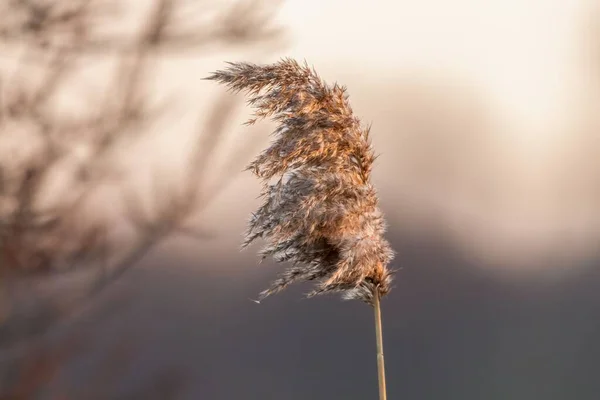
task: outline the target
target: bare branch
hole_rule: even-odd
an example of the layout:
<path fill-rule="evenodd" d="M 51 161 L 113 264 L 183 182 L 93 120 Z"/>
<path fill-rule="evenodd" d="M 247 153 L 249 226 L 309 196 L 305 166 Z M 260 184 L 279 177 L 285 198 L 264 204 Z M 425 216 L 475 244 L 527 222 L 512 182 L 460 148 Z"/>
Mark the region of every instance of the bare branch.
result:
<path fill-rule="evenodd" d="M 176 178 L 155 173 L 150 191 L 134 186 L 116 157 L 125 146 L 134 146 L 146 139 L 159 118 L 164 116 L 170 103 L 152 104 L 147 77 L 155 70 L 158 56 L 220 49 L 224 46 L 271 46 L 283 38 L 283 30 L 272 25 L 272 17 L 279 1 L 244 0 L 225 10 L 217 10 L 213 19 L 190 21 L 189 7 L 217 7 L 191 0 L 153 0 L 136 35 L 108 34 L 106 28 L 125 16 L 120 6 L 124 3 L 103 0 L 8 0 L 0 5 L 0 43 L 21 49 L 22 57 L 3 59 L 12 66 L 0 72 L 0 295 L 28 312 L 40 306 L 37 323 L 23 324 L 17 315 L 7 310 L 0 318 L 0 347 L 34 340 L 64 318 L 79 314 L 89 306 L 91 298 L 99 294 L 165 239 L 175 234 L 202 240 L 212 239 L 213 233 L 191 223 L 231 181 L 241 152 L 226 155 L 226 169 L 215 172 L 211 167 L 212 156 L 228 151 L 224 145 L 227 124 L 237 104 L 232 96 L 217 97 L 211 110 L 205 111 L 185 170 Z M 79 84 L 77 74 L 93 61 L 116 56 L 117 69 L 103 80 L 104 100 L 94 102 L 87 94 L 79 94 L 77 99 L 91 110 L 75 118 L 58 105 L 57 99 Z M 134 233 L 126 244 L 113 239 L 114 226 L 110 216 L 92 212 L 99 193 L 108 188 L 116 194 L 115 211 Z M 86 276 L 92 281 L 72 302 L 46 288 L 48 280 L 65 277 L 73 271 Z M 68 185 L 53 190 L 58 176 L 69 181 Z M 208 183 L 215 173 L 219 174 L 216 185 Z M 15 154 L 7 144 L 11 143 L 19 154 Z M 37 290 L 55 294 L 40 295 Z"/>

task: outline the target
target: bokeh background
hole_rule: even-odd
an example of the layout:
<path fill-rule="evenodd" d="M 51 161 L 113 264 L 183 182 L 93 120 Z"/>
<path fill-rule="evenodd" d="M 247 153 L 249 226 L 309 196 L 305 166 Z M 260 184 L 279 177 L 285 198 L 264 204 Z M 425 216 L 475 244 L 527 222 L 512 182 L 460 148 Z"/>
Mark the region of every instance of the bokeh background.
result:
<path fill-rule="evenodd" d="M 272 62 L 287 56 L 310 62 L 326 81 L 346 84 L 355 113 L 372 128 L 374 149 L 380 154 L 373 175 L 389 225 L 388 239 L 397 252 L 395 288 L 382 304 L 389 399 L 597 400 L 600 387 L 600 6 L 593 0 L 321 1 L 302 0 L 262 1 L 157 0 L 131 1 L 5 1 L 1 7 L 0 88 L 3 109 L 0 133 L 1 171 L 17 180 L 31 163 L 48 175 L 32 210 L 55 209 L 61 230 L 36 232 L 32 244 L 9 245 L 16 231 L 4 231 L 2 266 L 47 265 L 26 257 L 43 242 L 44 255 L 59 251 L 45 242 L 73 244 L 93 227 L 103 226 L 104 247 L 93 241 L 59 253 L 104 251 L 91 260 L 77 258 L 73 268 L 22 274 L 4 273 L 0 333 L 0 399 L 366 399 L 377 395 L 372 313 L 365 305 L 329 297 L 302 299 L 309 287 L 297 286 L 258 305 L 251 301 L 283 267 L 266 262 L 259 266 L 255 248 L 238 251 L 248 215 L 258 205 L 259 183 L 243 167 L 267 144 L 273 124 L 241 125 L 251 115 L 242 98 L 203 78 L 229 61 Z M 6 222 L 23 199 L 6 188 L 1 216 Z M 50 143 L 66 155 L 53 165 L 40 156 Z M 8 257 L 23 246 L 25 258 Z"/>

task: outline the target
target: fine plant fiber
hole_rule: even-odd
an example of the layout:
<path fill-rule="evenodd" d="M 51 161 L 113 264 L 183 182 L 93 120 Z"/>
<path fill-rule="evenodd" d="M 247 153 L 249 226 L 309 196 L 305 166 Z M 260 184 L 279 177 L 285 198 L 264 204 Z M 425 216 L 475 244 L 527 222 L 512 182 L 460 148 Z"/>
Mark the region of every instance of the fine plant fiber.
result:
<path fill-rule="evenodd" d="M 261 119 L 269 118 L 277 124 L 270 146 L 254 159 L 248 167 L 262 182 L 261 205 L 251 216 L 243 245 L 247 246 L 258 238 L 265 239 L 266 245 L 260 252 L 263 259 L 270 256 L 277 262 L 287 262 L 291 264 L 268 289 L 260 293 L 259 301 L 295 282 L 316 281 L 316 287 L 307 296 L 340 291 L 344 299 L 358 299 L 374 306 L 374 296 L 384 296 L 389 292 L 392 278 L 388 265 L 395 254 L 384 237 L 386 224 L 378 203 L 377 193 L 370 180 L 371 171 L 375 158 L 369 137 L 370 127 L 363 126 L 351 109 L 346 88 L 337 84 L 329 85 L 306 62 L 302 65 L 292 59 L 283 59 L 273 64 L 228 63 L 228 68 L 216 72 L 207 78 L 225 85 L 234 92 L 245 92 L 255 113 L 247 124 L 252 124 Z"/>

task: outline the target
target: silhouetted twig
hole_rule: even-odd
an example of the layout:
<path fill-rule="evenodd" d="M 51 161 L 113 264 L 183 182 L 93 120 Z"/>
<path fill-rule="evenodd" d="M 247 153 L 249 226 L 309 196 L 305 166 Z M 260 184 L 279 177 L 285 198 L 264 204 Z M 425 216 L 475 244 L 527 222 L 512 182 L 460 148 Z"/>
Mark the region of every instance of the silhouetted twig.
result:
<path fill-rule="evenodd" d="M 194 225 L 192 221 L 232 179 L 229 166 L 217 180 L 218 185 L 209 183 L 210 159 L 215 154 L 224 152 L 225 121 L 229 119 L 236 106 L 231 96 L 216 98 L 203 125 L 198 126 L 196 144 L 190 153 L 183 178 L 164 180 L 157 171 L 153 190 L 148 194 L 133 187 L 130 180 L 114 166 L 115 154 L 124 146 L 144 140 L 153 124 L 164 111 L 165 105 L 158 108 L 149 102 L 148 76 L 156 66 L 155 60 L 162 54 L 195 54 L 228 46 L 273 46 L 282 38 L 282 30 L 269 22 L 278 2 L 240 1 L 226 10 L 208 10 L 218 6 L 190 0 L 152 0 L 136 35 L 101 33 L 123 16 L 120 8 L 125 2 L 101 0 L 8 0 L 0 5 L 0 41 L 21 57 L 0 59 L 10 65 L 0 71 L 0 302 L 0 347 L 27 347 L 61 319 L 85 310 L 91 299 L 138 262 L 144 255 L 167 237 L 183 235 L 203 240 L 213 237 L 211 231 Z M 117 70 L 103 78 L 106 96 L 103 102 L 92 104 L 85 94 L 77 101 L 90 104 L 91 112 L 75 117 L 64 112 L 57 99 L 68 88 L 78 83 L 76 74 L 95 60 L 116 57 Z M 134 236 L 125 247 L 111 239 L 111 218 L 89 212 L 101 189 L 113 188 L 123 199 L 114 206 L 121 210 Z M 58 278 L 72 271 L 91 277 L 91 284 L 73 301 L 55 300 L 39 288 L 48 280 Z M 190 7 L 206 9 L 215 18 L 197 23 L 187 23 Z M 48 193 L 48 187 L 57 176 L 64 177 L 70 183 L 60 192 Z M 230 162 L 235 163 L 239 154 L 232 154 Z"/>

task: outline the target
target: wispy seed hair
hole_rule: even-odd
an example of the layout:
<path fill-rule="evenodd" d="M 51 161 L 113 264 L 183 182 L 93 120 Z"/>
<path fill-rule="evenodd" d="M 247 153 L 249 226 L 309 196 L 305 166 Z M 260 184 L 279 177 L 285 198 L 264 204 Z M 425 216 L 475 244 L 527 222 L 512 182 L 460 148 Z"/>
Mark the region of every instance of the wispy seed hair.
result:
<path fill-rule="evenodd" d="M 290 262 L 291 266 L 266 290 L 260 294 L 260 299 L 280 291 L 293 282 L 316 281 L 316 287 L 308 296 L 330 292 L 341 292 L 346 299 L 359 299 L 373 305 L 373 295 L 383 296 L 390 291 L 391 274 L 387 267 L 394 254 L 384 236 L 386 225 L 378 204 L 377 194 L 370 180 L 371 169 L 375 158 L 369 137 L 370 128 L 362 126 L 360 120 L 353 115 L 344 86 L 326 85 L 314 70 L 291 59 L 284 59 L 271 65 L 259 65 L 248 63 L 229 63 L 227 70 L 217 71 L 207 78 L 226 85 L 235 92 L 245 91 L 249 98 L 248 102 L 255 110 L 251 124 L 260 119 L 269 118 L 279 124 L 273 134 L 276 139 L 247 167 L 264 183 L 261 195 L 263 203 L 250 219 L 243 246 L 247 246 L 258 238 L 266 239 L 267 245 L 260 251 L 263 259 L 271 255 L 277 262 Z"/>

